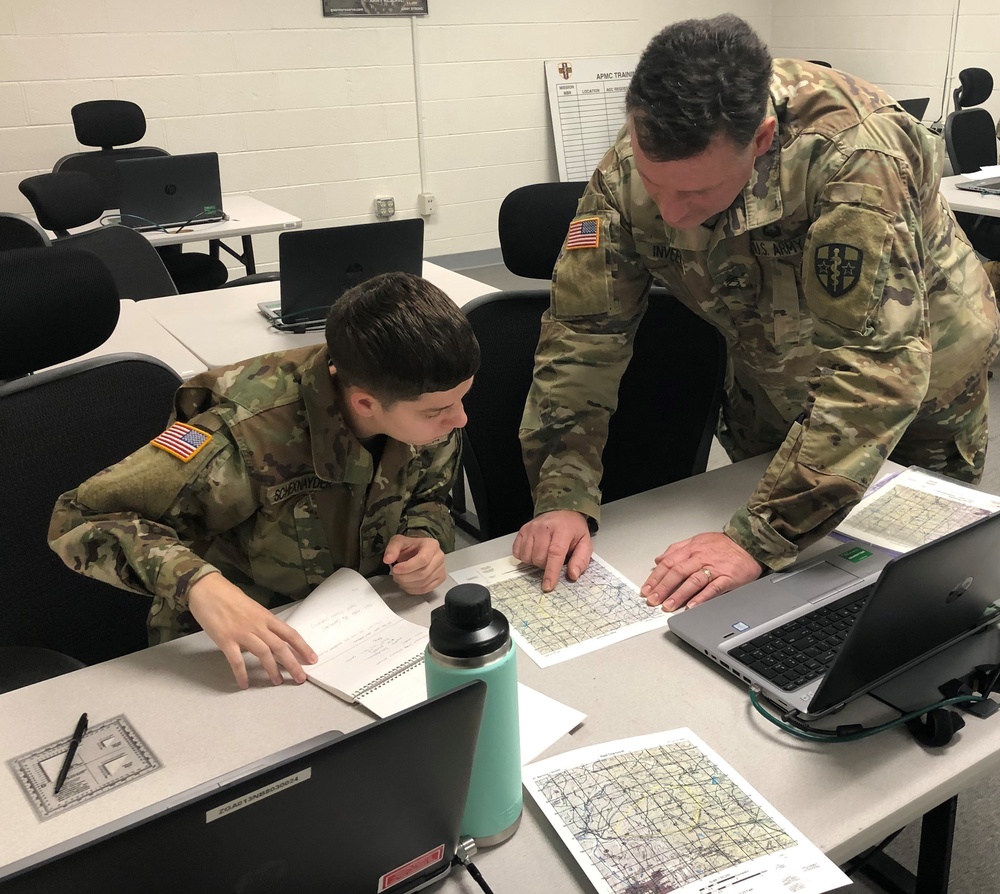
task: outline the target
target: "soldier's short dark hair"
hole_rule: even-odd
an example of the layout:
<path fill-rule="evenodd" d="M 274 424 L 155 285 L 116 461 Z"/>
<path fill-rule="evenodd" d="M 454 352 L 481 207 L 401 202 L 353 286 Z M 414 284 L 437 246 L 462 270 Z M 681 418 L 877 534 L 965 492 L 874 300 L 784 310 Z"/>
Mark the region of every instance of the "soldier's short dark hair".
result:
<path fill-rule="evenodd" d="M 766 45 L 745 21 L 731 13 L 708 19 L 691 19 L 669 25 L 651 40 L 639 60 L 626 95 L 626 109 L 632 119 L 634 133 L 641 149 L 651 160 L 660 162 L 689 158 L 704 151 L 715 134 L 725 135 L 740 147 L 749 145 L 767 112 L 772 60 Z"/>
<path fill-rule="evenodd" d="M 343 385 L 364 388 L 388 407 L 400 400 L 416 400 L 423 394 L 451 390 L 474 375 L 480 364 L 479 346 L 467 317 L 443 291 L 421 277 L 405 273 L 389 273 L 376 276 L 352 288 L 333 304 L 326 322 L 326 339 L 331 363 L 336 367 L 338 380 Z"/>

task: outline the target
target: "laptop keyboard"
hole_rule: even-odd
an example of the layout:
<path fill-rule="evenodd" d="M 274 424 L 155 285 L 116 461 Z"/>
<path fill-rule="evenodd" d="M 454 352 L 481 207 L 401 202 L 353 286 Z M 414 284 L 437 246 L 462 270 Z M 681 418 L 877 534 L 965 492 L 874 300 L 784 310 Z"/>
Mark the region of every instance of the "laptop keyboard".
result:
<path fill-rule="evenodd" d="M 727 656 L 739 662 L 785 691 L 796 690 L 825 673 L 839 651 L 859 612 L 869 597 L 872 587 L 854 593 L 852 601 L 822 608 L 769 631 L 729 651 Z"/>

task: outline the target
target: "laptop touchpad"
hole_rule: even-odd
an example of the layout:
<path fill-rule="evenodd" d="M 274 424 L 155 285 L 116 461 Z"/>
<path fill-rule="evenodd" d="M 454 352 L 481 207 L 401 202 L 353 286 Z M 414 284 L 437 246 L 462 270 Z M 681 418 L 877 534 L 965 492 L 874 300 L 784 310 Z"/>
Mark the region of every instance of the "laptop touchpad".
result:
<path fill-rule="evenodd" d="M 832 565 L 827 562 L 821 562 L 798 571 L 786 574 L 775 581 L 789 586 L 801 602 L 816 602 L 830 595 L 847 585 L 858 582 L 858 577 Z"/>

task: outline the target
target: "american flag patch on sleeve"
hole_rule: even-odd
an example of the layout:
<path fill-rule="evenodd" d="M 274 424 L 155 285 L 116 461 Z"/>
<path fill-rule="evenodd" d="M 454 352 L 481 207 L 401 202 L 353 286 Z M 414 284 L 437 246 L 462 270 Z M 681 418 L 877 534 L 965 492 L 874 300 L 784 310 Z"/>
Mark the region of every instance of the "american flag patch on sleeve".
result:
<path fill-rule="evenodd" d="M 182 422 L 175 422 L 165 431 L 150 442 L 154 446 L 159 448 L 187 462 L 191 459 L 212 440 L 212 435 L 186 424 Z"/>
<path fill-rule="evenodd" d="M 595 248 L 599 247 L 600 225 L 600 217 L 591 217 L 572 221 L 569 229 L 566 242 L 567 249 Z"/>

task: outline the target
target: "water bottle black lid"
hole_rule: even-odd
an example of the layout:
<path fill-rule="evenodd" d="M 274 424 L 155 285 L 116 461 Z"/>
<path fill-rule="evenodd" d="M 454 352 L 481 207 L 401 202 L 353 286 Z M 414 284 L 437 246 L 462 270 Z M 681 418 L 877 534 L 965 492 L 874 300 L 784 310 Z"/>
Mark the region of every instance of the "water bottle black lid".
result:
<path fill-rule="evenodd" d="M 500 649 L 509 638 L 509 623 L 502 613 L 492 608 L 490 591 L 484 586 L 479 584 L 459 584 L 446 593 L 444 606 L 434 609 L 431 614 L 430 641 L 433 648 L 441 654 L 456 658 L 483 656 Z"/>

